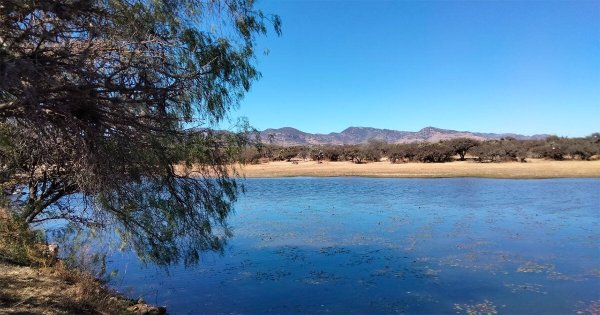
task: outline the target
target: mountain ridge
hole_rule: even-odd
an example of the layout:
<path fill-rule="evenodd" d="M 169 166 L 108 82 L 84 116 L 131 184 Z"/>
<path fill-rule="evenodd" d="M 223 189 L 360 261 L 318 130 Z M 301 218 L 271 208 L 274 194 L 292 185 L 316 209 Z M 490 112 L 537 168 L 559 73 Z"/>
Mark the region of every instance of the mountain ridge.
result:
<path fill-rule="evenodd" d="M 270 128 L 260 131 L 260 135 L 263 141 L 278 145 L 286 146 L 301 145 L 327 145 L 358 144 L 365 143 L 372 139 L 384 141 L 391 143 L 432 142 L 438 142 L 442 140 L 448 140 L 456 138 L 470 138 L 478 140 L 496 140 L 504 138 L 513 138 L 519 140 L 535 140 L 544 139 L 550 135 L 544 134 L 536 134 L 530 136 L 512 133 L 486 133 L 445 129 L 428 126 L 418 131 L 406 131 L 368 127 L 361 127 L 351 126 L 339 132 L 332 132 L 327 134 L 313 133 L 308 133 L 292 127 Z"/>

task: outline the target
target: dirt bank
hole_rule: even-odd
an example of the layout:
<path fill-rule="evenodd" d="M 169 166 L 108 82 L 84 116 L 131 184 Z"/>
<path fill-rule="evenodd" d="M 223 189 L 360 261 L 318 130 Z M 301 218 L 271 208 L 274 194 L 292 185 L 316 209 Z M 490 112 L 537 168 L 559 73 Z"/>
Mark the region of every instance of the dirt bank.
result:
<path fill-rule="evenodd" d="M 271 162 L 263 164 L 240 166 L 241 174 L 249 178 L 258 177 L 333 176 L 397 177 L 405 177 L 409 178 L 418 177 L 426 178 L 447 177 L 473 177 L 496 178 L 552 178 L 575 177 L 600 177 L 600 161 L 565 161 L 531 160 L 526 163 L 513 162 L 497 163 L 480 163 L 468 161 L 463 162 L 459 161 L 447 163 L 414 163 L 394 164 L 387 162 L 378 162 L 362 164 L 357 164 L 349 162 L 328 162 L 318 163 L 314 161 L 300 161 L 296 164 L 291 162 Z"/>
<path fill-rule="evenodd" d="M 57 267 L 45 268 L 36 268 L 20 266 L 0 262 L 0 314 L 161 314 L 165 312 L 164 308 L 159 308 L 135 302 L 107 289 L 103 284 L 84 274 L 57 269 Z"/>

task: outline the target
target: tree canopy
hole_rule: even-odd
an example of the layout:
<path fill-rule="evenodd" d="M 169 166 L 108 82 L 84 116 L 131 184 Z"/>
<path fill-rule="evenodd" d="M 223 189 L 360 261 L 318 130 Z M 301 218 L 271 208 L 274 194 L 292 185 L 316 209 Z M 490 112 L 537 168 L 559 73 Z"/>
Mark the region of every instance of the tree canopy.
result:
<path fill-rule="evenodd" d="M 447 141 L 446 144 L 448 145 L 455 151 L 453 152 L 457 154 L 460 156 L 460 160 L 463 161 L 465 160 L 465 156 L 468 150 L 478 145 L 479 141 L 473 139 L 467 138 L 457 138 Z"/>
<path fill-rule="evenodd" d="M 268 15 L 255 8 L 252 0 L 197 1 L 193 0 L 7 0 L 0 4 L 0 168 L 0 184 L 3 207 L 24 224 L 33 224 L 57 218 L 97 228 L 116 225 L 116 231 L 144 258 L 154 262 L 168 264 L 182 259 L 188 263 L 194 262 L 202 249 L 220 250 L 229 234 L 226 220 L 239 189 L 228 165 L 236 151 L 245 141 L 243 134 L 212 132 L 209 127 L 225 118 L 229 110 L 237 104 L 260 74 L 254 66 L 256 37 L 267 34 L 269 26 L 280 34 L 279 16 Z M 192 135 L 185 130 L 193 126 L 203 130 Z M 201 166 L 193 175 L 190 168 L 193 163 Z"/>

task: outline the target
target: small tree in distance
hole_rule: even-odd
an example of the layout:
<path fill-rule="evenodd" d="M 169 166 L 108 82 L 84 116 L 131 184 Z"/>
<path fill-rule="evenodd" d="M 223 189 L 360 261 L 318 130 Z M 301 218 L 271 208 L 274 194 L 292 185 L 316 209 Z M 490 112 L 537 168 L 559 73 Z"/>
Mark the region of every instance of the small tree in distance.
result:
<path fill-rule="evenodd" d="M 470 149 L 480 144 L 480 142 L 474 139 L 468 138 L 455 138 L 457 139 L 453 139 L 446 141 L 444 141 L 444 143 L 451 147 L 454 151 L 454 153 L 459 155 L 461 161 L 465 161 L 465 156 L 469 149 Z"/>

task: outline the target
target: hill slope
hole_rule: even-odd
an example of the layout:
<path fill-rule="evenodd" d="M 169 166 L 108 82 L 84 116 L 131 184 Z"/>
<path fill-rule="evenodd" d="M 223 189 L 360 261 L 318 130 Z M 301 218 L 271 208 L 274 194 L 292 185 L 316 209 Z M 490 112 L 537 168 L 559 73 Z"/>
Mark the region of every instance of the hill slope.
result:
<path fill-rule="evenodd" d="M 483 133 L 450 130 L 431 127 L 427 127 L 415 132 L 373 128 L 367 127 L 350 127 L 338 133 L 320 134 L 315 134 L 307 133 L 291 127 L 286 127 L 275 129 L 267 129 L 259 133 L 264 142 L 270 142 L 274 144 L 287 146 L 296 145 L 314 145 L 337 144 L 358 144 L 365 143 L 371 139 L 382 140 L 389 143 L 430 142 L 437 142 L 441 140 L 445 140 L 464 137 L 480 140 L 489 140 L 510 137 L 521 140 L 527 140 L 544 139 L 549 135 L 539 135 L 527 136 L 509 133 L 505 134 Z"/>

